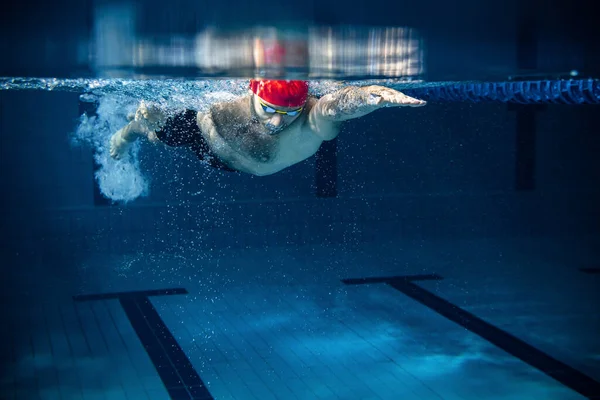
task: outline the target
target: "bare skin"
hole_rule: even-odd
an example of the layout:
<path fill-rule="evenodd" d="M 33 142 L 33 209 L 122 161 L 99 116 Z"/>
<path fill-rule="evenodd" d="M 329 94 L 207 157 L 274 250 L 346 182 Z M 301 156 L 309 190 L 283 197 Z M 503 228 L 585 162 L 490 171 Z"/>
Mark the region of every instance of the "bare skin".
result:
<path fill-rule="evenodd" d="M 236 170 L 259 176 L 263 176 L 273 174 L 313 156 L 323 142 L 337 138 L 342 122 L 363 116 L 383 107 L 422 107 L 426 102 L 405 95 L 395 90 L 380 86 L 368 86 L 364 87 L 347 87 L 318 99 L 309 97 L 301 113 L 295 117 L 278 114 L 269 114 L 260 106 L 258 97 L 253 92 L 234 101 L 214 104 L 207 113 L 198 113 L 197 122 L 201 132 L 212 150 L 224 163 Z M 112 136 L 110 146 L 110 153 L 113 158 L 119 159 L 126 153 L 129 145 L 139 137 L 145 137 L 153 142 L 157 141 L 155 131 L 159 130 L 166 119 L 166 115 L 155 107 L 148 107 L 142 102 L 131 122 Z M 278 106 L 262 101 L 280 111 L 291 111 L 295 109 Z"/>

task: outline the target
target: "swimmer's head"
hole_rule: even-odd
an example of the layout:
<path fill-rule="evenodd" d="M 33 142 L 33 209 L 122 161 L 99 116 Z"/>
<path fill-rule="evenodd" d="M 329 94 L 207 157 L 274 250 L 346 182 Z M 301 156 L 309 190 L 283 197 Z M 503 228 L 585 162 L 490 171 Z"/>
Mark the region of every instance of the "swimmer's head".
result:
<path fill-rule="evenodd" d="M 308 97 L 308 83 L 304 81 L 284 80 L 251 80 L 250 85 L 250 89 L 253 93 L 252 104 L 256 116 L 265 126 L 272 133 L 277 133 L 290 124 L 302 113 L 305 104 Z"/>

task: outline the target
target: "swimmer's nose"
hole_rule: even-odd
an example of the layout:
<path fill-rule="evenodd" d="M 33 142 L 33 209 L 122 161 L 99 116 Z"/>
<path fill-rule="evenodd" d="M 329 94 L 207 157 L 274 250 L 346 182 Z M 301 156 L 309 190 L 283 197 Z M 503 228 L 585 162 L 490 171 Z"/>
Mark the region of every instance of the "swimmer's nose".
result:
<path fill-rule="evenodd" d="M 282 118 L 280 114 L 276 114 L 269 120 L 269 124 L 274 127 L 276 128 L 280 126 L 282 122 Z"/>

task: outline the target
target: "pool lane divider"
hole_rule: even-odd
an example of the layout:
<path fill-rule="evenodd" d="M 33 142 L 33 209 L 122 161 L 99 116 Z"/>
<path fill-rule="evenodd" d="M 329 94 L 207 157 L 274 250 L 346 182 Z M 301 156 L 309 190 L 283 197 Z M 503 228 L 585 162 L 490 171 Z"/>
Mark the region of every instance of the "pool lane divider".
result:
<path fill-rule="evenodd" d="M 109 293 L 73 296 L 74 301 L 79 302 L 117 299 L 120 303 L 137 335 L 149 356 L 172 400 L 210 400 L 214 399 L 174 337 L 162 320 L 159 314 L 148 297 L 171 295 L 188 294 L 187 290 L 183 288 L 170 289 Z"/>
<path fill-rule="evenodd" d="M 461 326 L 484 339 L 576 392 L 589 399 L 600 400 L 600 383 L 577 370 L 567 365 L 503 330 L 479 318 L 473 314 L 419 286 L 415 282 L 427 280 L 442 280 L 441 276 L 433 274 L 425 275 L 381 277 L 350 279 L 343 279 L 342 282 L 347 285 L 376 284 L 384 283 L 390 286 L 453 322 Z"/>

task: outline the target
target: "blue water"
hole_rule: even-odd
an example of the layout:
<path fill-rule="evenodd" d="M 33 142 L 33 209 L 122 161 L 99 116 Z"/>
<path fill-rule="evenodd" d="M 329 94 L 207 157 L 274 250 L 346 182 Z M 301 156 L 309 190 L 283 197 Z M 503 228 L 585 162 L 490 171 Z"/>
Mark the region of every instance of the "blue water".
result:
<path fill-rule="evenodd" d="M 0 399 L 432 399 L 600 399 L 600 276 L 598 99 L 600 94 L 591 45 L 577 35 L 584 31 L 567 24 L 548 31 L 562 8 L 549 8 L 548 20 L 537 19 L 537 41 L 526 29 L 516 36 L 517 18 L 475 20 L 475 4 L 451 24 L 447 18 L 413 19 L 425 5 L 406 6 L 404 17 L 378 14 L 362 7 L 364 22 L 382 21 L 365 29 L 346 9 L 331 13 L 292 12 L 283 4 L 281 16 L 295 15 L 298 21 L 340 22 L 328 37 L 324 28 L 308 35 L 296 24 L 282 36 L 289 40 L 312 38 L 311 59 L 287 57 L 277 62 L 233 57 L 221 40 L 248 38 L 248 30 L 234 31 L 222 5 L 213 5 L 211 19 L 221 29 L 200 47 L 190 47 L 204 16 L 190 3 L 187 18 L 178 2 L 163 14 L 145 6 L 132 15 L 126 4 L 97 3 L 71 6 L 72 35 L 53 18 L 62 5 L 43 10 L 46 20 L 12 11 L 31 35 L 15 35 L 11 56 L 0 69 L 0 102 L 1 262 Z M 107 141 L 143 99 L 173 111 L 186 107 L 199 110 L 246 93 L 249 74 L 309 78 L 311 94 L 319 97 L 348 85 L 381 84 L 429 101 L 424 108 L 382 109 L 360 119 L 345 122 L 337 140 L 324 144 L 317 155 L 269 177 L 220 172 L 198 161 L 190 151 L 138 142 L 127 161 L 114 161 L 107 155 Z M 256 10 L 248 4 L 235 3 L 241 26 Z M 95 32 L 87 36 L 79 16 L 92 10 Z M 212 49 L 207 58 L 195 57 L 192 48 Z M 47 41 L 29 40 L 47 28 Z M 242 52 L 248 42 L 226 42 Z M 265 30 L 260 38 L 267 43 L 273 31 Z M 498 6 L 489 5 L 489 15 L 498 15 Z M 327 37 L 338 46 L 324 46 Z"/>

